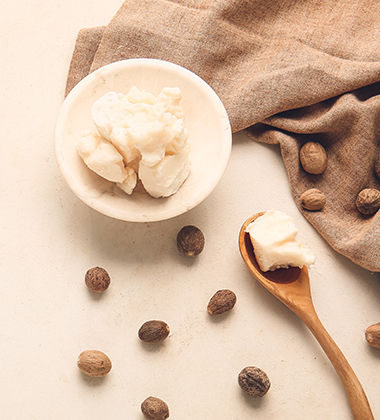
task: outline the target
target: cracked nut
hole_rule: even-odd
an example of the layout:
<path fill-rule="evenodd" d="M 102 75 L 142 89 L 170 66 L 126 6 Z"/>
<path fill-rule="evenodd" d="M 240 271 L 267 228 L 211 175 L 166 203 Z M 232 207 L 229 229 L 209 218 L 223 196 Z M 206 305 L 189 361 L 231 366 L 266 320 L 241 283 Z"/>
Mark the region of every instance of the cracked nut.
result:
<path fill-rule="evenodd" d="M 141 410 L 145 417 L 152 420 L 166 420 L 169 416 L 169 410 L 168 406 L 165 402 L 158 398 L 154 397 L 149 397 L 145 399 L 141 405 Z"/>
<path fill-rule="evenodd" d="M 86 286 L 92 291 L 97 293 L 101 293 L 105 291 L 109 287 L 110 281 L 110 277 L 106 270 L 99 267 L 95 267 L 90 269 L 86 272 L 85 279 Z"/>
<path fill-rule="evenodd" d="M 112 367 L 112 363 L 108 356 L 104 353 L 100 351 L 96 350 L 88 350 L 82 352 L 79 356 L 77 363 L 78 367 L 85 375 L 93 377 L 100 377 L 104 376 L 109 373 Z"/>
<path fill-rule="evenodd" d="M 371 215 L 377 212 L 380 207 L 380 191 L 376 189 L 368 188 L 362 190 L 358 195 L 356 201 L 356 206 L 359 212 L 365 215 Z"/>
<path fill-rule="evenodd" d="M 142 341 L 152 343 L 160 342 L 166 339 L 170 332 L 170 328 L 165 322 L 157 320 L 152 320 L 144 323 L 140 328 L 138 332 L 138 336 Z"/>
<path fill-rule="evenodd" d="M 326 203 L 326 196 L 319 190 L 314 188 L 308 190 L 301 194 L 300 198 L 301 204 L 304 209 L 314 211 L 318 211 L 323 209 Z"/>
<path fill-rule="evenodd" d="M 240 373 L 238 379 L 239 384 L 243 391 L 254 397 L 263 397 L 268 391 L 271 385 L 270 381 L 266 373 L 259 368 L 253 366 L 244 368 Z"/>
<path fill-rule="evenodd" d="M 322 174 L 325 170 L 327 166 L 327 156 L 326 152 L 324 148 L 320 143 L 312 142 L 306 142 L 301 148 L 299 153 L 300 159 L 303 169 L 307 172 L 311 174 L 317 175 Z"/>
<path fill-rule="evenodd" d="M 380 322 L 370 326 L 366 329 L 365 336 L 367 341 L 372 347 L 380 349 Z"/>
<path fill-rule="evenodd" d="M 216 315 L 224 313 L 231 310 L 234 306 L 236 302 L 236 297 L 235 293 L 229 290 L 225 289 L 226 290 L 220 290 L 215 293 L 210 300 L 207 308 L 209 315 Z"/>
<path fill-rule="evenodd" d="M 194 256 L 199 255 L 202 251 L 204 247 L 205 240 L 202 231 L 198 228 L 192 225 L 188 225 L 183 227 L 177 234 L 177 247 L 180 252 L 185 255 L 190 256 Z"/>

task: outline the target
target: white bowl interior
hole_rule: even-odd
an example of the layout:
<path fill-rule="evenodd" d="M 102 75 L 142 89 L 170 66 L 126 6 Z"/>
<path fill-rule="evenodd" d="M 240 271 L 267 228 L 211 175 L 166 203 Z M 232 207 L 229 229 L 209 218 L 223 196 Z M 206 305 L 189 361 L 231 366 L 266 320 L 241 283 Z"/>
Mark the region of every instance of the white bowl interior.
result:
<path fill-rule="evenodd" d="M 70 187 L 79 198 L 91 207 L 109 216 L 122 220 L 140 222 L 161 220 L 176 216 L 192 208 L 206 198 L 216 185 L 223 173 L 228 161 L 231 149 L 231 130 L 227 114 L 219 98 L 209 85 L 193 73 L 177 65 L 159 60 L 147 59 L 132 59 L 117 62 L 103 67 L 86 77 L 72 90 L 63 103 L 56 129 L 56 152 L 59 165 L 64 176 Z M 87 168 L 76 152 L 75 143 L 85 130 L 95 129 L 91 116 L 91 108 L 93 103 L 106 92 L 111 91 L 126 93 L 133 85 L 157 95 L 163 87 L 180 87 L 183 97 L 184 121 L 189 133 L 191 172 L 188 178 L 176 194 L 168 198 L 154 199 L 144 192 L 136 192 L 129 196 L 122 192 L 112 183 L 102 178 Z"/>

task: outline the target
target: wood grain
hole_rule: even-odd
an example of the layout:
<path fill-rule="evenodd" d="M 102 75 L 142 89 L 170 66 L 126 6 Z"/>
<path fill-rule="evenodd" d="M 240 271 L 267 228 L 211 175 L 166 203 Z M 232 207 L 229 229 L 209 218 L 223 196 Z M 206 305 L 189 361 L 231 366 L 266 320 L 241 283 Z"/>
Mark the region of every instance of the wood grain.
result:
<path fill-rule="evenodd" d="M 272 272 L 262 272 L 259 267 L 254 254 L 254 250 L 249 235 L 245 231 L 248 224 L 264 213 L 259 213 L 248 219 L 242 226 L 239 237 L 239 246 L 242 257 L 250 270 L 261 284 L 272 294 L 276 297 L 301 319 L 307 326 L 313 334 L 330 360 L 342 382 L 355 420 L 375 420 L 365 393 L 356 375 L 345 357 L 337 345 L 328 333 L 319 319 L 316 312 L 312 301 L 308 271 L 306 267 L 300 268 L 279 269 Z"/>

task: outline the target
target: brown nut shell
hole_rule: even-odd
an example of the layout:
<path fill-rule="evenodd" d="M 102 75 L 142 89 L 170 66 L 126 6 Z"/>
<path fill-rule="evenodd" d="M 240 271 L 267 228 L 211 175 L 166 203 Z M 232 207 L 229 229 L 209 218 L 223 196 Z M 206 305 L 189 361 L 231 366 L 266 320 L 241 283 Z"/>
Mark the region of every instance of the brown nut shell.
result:
<path fill-rule="evenodd" d="M 160 342 L 164 340 L 169 336 L 170 330 L 169 326 L 165 322 L 157 320 L 152 320 L 144 323 L 140 328 L 138 332 L 138 336 L 142 341 L 152 343 Z"/>
<path fill-rule="evenodd" d="M 308 190 L 301 194 L 300 199 L 302 207 L 307 210 L 314 211 L 318 211 L 323 209 L 326 203 L 326 197 L 320 190 L 316 189 L 313 188 Z"/>
<path fill-rule="evenodd" d="M 270 381 L 268 377 L 264 371 L 259 368 L 252 366 L 244 368 L 240 373 L 238 380 L 240 387 L 247 393 L 252 396 L 257 397 L 263 397 L 268 391 L 271 385 Z"/>
<path fill-rule="evenodd" d="M 366 329 L 365 336 L 367 341 L 372 347 L 380 349 L 380 322 L 370 326 Z"/>
<path fill-rule="evenodd" d="M 165 402 L 158 398 L 154 397 L 148 397 L 141 405 L 141 410 L 144 415 L 147 419 L 154 420 L 166 420 L 169 416 L 169 410 L 168 406 Z"/>
<path fill-rule="evenodd" d="M 201 230 L 195 226 L 189 225 L 184 227 L 177 233 L 177 247 L 179 251 L 183 254 L 187 256 L 191 256 L 192 257 L 200 254 L 204 247 L 205 241 L 204 236 Z"/>
<path fill-rule="evenodd" d="M 299 153 L 301 165 L 305 171 L 311 174 L 317 175 L 322 174 L 325 170 L 327 166 L 327 156 L 326 152 L 324 148 L 320 143 L 312 142 L 306 142 L 301 148 Z"/>
<path fill-rule="evenodd" d="M 92 291 L 97 293 L 101 293 L 105 291 L 109 287 L 110 283 L 110 276 L 104 268 L 98 267 L 93 267 L 86 272 L 85 279 L 86 286 Z"/>
<path fill-rule="evenodd" d="M 210 315 L 216 315 L 224 313 L 231 310 L 234 306 L 236 302 L 236 297 L 235 293 L 227 289 L 223 289 L 225 290 L 220 290 L 215 293 L 210 300 L 208 305 L 207 310 Z"/>
<path fill-rule="evenodd" d="M 77 364 L 79 368 L 82 372 L 88 376 L 95 377 L 100 377 L 104 376 L 109 373 L 112 367 L 112 363 L 108 356 L 104 353 L 100 351 L 96 350 L 86 350 L 81 353 L 78 358 Z"/>
<path fill-rule="evenodd" d="M 356 206 L 359 212 L 365 215 L 371 215 L 377 212 L 380 207 L 380 191 L 376 189 L 369 188 L 361 190 L 356 199 Z"/>

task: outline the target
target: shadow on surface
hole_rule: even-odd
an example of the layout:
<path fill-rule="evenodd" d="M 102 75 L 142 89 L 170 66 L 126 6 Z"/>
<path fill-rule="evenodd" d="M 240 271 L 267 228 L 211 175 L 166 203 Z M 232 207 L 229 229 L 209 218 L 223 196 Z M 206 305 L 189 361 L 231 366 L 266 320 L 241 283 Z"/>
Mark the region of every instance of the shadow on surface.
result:
<path fill-rule="evenodd" d="M 86 242 L 106 259 L 110 261 L 119 260 L 127 265 L 129 261 L 143 265 L 153 265 L 168 258 L 183 266 L 192 266 L 196 265 L 201 255 L 194 258 L 187 257 L 179 253 L 176 244 L 176 237 L 179 230 L 186 224 L 193 224 L 203 228 L 198 221 L 202 220 L 202 226 L 210 213 L 207 209 L 207 198 L 205 203 L 200 205 L 183 215 L 168 220 L 150 223 L 136 223 L 126 222 L 110 218 L 99 213 L 78 202 L 76 212 L 64 212 L 69 226 L 76 225 L 74 235 L 82 238 L 76 242 Z"/>
<path fill-rule="evenodd" d="M 92 291 L 91 290 L 87 288 L 87 294 L 91 299 L 95 301 L 99 301 L 104 298 L 104 294 L 108 292 L 107 291 L 99 293 Z"/>
<path fill-rule="evenodd" d="M 84 374 L 83 372 L 79 371 L 78 374 L 81 378 L 81 380 L 87 384 L 88 386 L 93 387 L 99 386 L 105 383 L 107 380 L 108 375 L 106 375 L 102 377 L 91 377 Z"/>
<path fill-rule="evenodd" d="M 215 324 L 223 323 L 228 318 L 230 318 L 234 316 L 234 312 L 235 312 L 234 308 L 231 310 L 221 314 L 211 316 L 211 315 L 207 313 L 207 320 L 207 321 L 212 323 Z M 207 311 L 207 309 L 206 307 L 206 313 Z"/>
<path fill-rule="evenodd" d="M 266 395 L 262 397 L 255 397 L 251 396 L 242 390 L 241 389 L 240 395 L 240 399 L 247 405 L 255 409 L 263 409 L 266 403 Z M 267 392 L 270 393 L 270 390 Z"/>
<path fill-rule="evenodd" d="M 170 338 L 170 336 L 162 342 L 156 343 L 142 342 L 144 341 L 138 340 L 140 341 L 140 345 L 143 350 L 150 353 L 155 353 L 163 350 L 166 345 L 166 341 Z"/>

